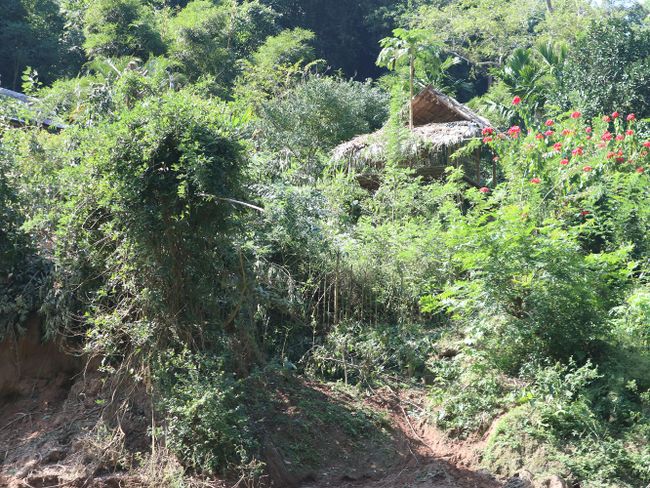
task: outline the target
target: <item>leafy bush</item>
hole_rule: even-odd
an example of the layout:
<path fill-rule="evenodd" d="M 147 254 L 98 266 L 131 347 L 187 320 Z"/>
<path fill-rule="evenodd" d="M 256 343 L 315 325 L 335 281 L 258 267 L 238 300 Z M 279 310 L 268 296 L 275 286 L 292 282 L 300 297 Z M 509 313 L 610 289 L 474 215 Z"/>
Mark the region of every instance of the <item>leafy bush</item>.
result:
<path fill-rule="evenodd" d="M 237 291 L 239 259 L 226 235 L 233 233 L 235 202 L 241 195 L 240 179 L 244 164 L 237 132 L 237 120 L 230 119 L 223 104 L 205 99 L 189 90 L 145 99 L 135 104 L 132 109 L 121 108 L 120 116 L 51 136 L 31 139 L 29 134 L 16 148 L 17 164 L 34 190 L 34 218 L 30 223 L 48 239 L 56 241 L 55 256 L 56 272 L 49 311 L 49 323 L 60 323 L 75 333 L 86 333 L 90 327 L 87 349 L 118 359 L 132 353 L 146 354 L 159 341 L 194 343 L 193 332 L 197 323 L 209 324 L 213 342 L 226 329 L 233 331 L 233 324 L 227 320 L 242 292 Z"/>
<path fill-rule="evenodd" d="M 316 347 L 311 351 L 309 370 L 332 379 L 343 379 L 351 384 L 369 385 L 397 379 L 410 379 L 430 377 L 425 361 L 434 351 L 435 332 L 424 329 L 419 325 L 379 325 L 371 326 L 359 323 L 342 322 L 334 327 L 328 334 L 323 344 Z"/>
<path fill-rule="evenodd" d="M 286 151 L 299 159 L 307 159 L 315 156 L 317 152 L 330 150 L 337 144 L 351 138 L 356 135 L 370 132 L 382 126 L 387 116 L 388 97 L 369 82 L 365 83 L 341 80 L 320 76 L 313 76 L 280 96 L 266 103 L 263 107 L 259 124 L 266 146 L 277 151 Z"/>
<path fill-rule="evenodd" d="M 478 360 L 461 354 L 451 359 L 447 358 L 435 358 L 427 363 L 434 378 L 431 390 L 431 406 L 435 408 L 432 414 L 432 420 L 440 427 L 459 437 L 464 437 L 475 431 L 483 432 L 489 427 L 495 416 L 506 407 L 512 404 L 512 398 L 508 395 L 513 386 L 507 385 L 502 377 L 497 376 L 494 370 L 487 362 Z"/>
<path fill-rule="evenodd" d="M 627 426 L 617 425 L 611 418 L 612 408 L 601 409 L 615 391 L 606 388 L 604 396 L 602 388 L 607 384 L 611 385 L 611 376 L 605 376 L 588 363 L 580 367 L 571 362 L 567 367 L 559 364 L 551 366 L 530 366 L 525 375 L 527 385 L 520 390 L 517 400 L 520 406 L 507 413 L 500 421 L 490 437 L 484 460 L 486 465 L 506 475 L 523 466 L 533 470 L 535 475 L 542 477 L 558 471 L 588 487 L 635 487 L 648 478 L 647 461 L 650 452 L 642 439 L 647 434 L 648 418 L 632 416 Z M 640 412 L 638 404 L 629 411 Z M 603 371 L 616 369 L 609 364 Z"/>
<path fill-rule="evenodd" d="M 648 104 L 650 79 L 650 29 L 633 20 L 614 17 L 609 17 L 593 21 L 579 37 L 569 57 L 563 81 L 563 91 L 574 106 L 581 107 L 589 116 L 594 116 L 601 112 L 626 111 L 634 111 L 641 117 L 650 116 L 650 108 Z"/>
<path fill-rule="evenodd" d="M 153 9 L 140 0 L 97 0 L 89 3 L 83 19 L 85 39 L 84 48 L 90 58 L 104 56 L 109 57 L 130 56 L 147 57 L 151 52 L 155 55 L 164 53 L 165 48 L 160 33 L 156 24 Z"/>
<path fill-rule="evenodd" d="M 158 387 L 158 404 L 165 416 L 165 430 L 167 446 L 181 458 L 185 465 L 197 471 L 208 474 L 241 467 L 251 464 L 257 445 L 250 432 L 250 421 L 245 414 L 236 382 L 223 371 L 223 363 L 217 359 L 199 355 L 193 355 L 185 351 L 178 354 L 162 352 L 154 367 L 154 374 Z"/>

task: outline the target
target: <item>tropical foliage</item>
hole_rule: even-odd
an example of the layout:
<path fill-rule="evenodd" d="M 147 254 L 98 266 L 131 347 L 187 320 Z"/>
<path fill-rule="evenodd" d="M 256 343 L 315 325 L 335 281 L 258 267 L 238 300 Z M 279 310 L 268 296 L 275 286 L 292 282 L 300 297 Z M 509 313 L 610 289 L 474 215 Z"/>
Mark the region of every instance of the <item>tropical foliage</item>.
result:
<path fill-rule="evenodd" d="M 154 406 L 149 440 L 171 450 L 189 474 L 244 473 L 249 481 L 264 471 L 266 426 L 268 376 L 340 382 L 337 388 L 377 391 L 378 385 L 418 390 L 428 401 L 422 417 L 455 437 L 490 432 L 482 461 L 492 472 L 509 476 L 531 461 L 530 451 L 540 455 L 534 475 L 558 474 L 583 487 L 639 487 L 650 482 L 650 282 L 650 132 L 648 122 L 650 32 L 647 8 L 637 3 L 537 0 L 517 5 L 501 0 L 400 1 L 186 0 L 0 0 L 0 86 L 32 94 L 27 105 L 0 95 L 0 336 L 19 334 L 30 317 L 41 316 L 47 338 L 66 338 L 106 378 L 126 379 L 145 388 Z M 426 182 L 396 161 L 408 132 L 405 106 L 414 91 L 428 84 L 460 98 L 492 121 L 464 150 L 480 152 L 495 171 L 476 188 L 467 187 L 460 168 L 450 166 L 442 179 Z M 378 137 L 389 155 L 369 186 L 358 168 L 332 161 L 331 150 L 343 141 L 383 128 Z M 343 425 L 356 434 L 370 423 L 356 418 Z"/>

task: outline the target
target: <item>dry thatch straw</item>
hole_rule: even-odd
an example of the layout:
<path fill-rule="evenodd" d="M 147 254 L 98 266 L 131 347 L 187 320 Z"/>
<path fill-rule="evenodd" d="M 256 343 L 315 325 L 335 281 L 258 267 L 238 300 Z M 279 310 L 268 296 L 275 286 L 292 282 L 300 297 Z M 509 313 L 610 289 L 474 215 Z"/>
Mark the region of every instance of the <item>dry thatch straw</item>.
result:
<path fill-rule="evenodd" d="M 411 132 L 405 128 L 398 129 L 398 134 L 391 134 L 387 126 L 372 134 L 359 136 L 335 148 L 332 155 L 335 162 L 342 166 L 359 174 L 373 175 L 390 159 L 401 165 L 415 169 L 417 174 L 426 178 L 438 178 L 444 176 L 444 169 L 451 165 L 464 167 L 466 175 L 472 174 L 476 176 L 476 181 L 465 178 L 470 184 L 477 185 L 480 178 L 480 150 L 476 150 L 474 154 L 466 154 L 453 162 L 451 156 L 468 141 L 480 137 L 482 129 L 491 125 L 488 121 L 454 99 L 428 86 L 412 100 L 415 127 Z M 371 185 L 371 179 L 365 178 L 367 187 Z M 389 140 L 392 151 L 389 155 Z"/>
<path fill-rule="evenodd" d="M 466 121 L 457 121 L 442 123 L 432 123 L 415 128 L 411 131 L 406 133 L 406 137 L 399 141 L 399 162 L 410 162 L 425 161 L 429 164 L 435 164 L 432 158 L 436 153 L 440 154 L 441 163 L 448 163 L 446 155 L 450 154 L 464 142 L 480 136 L 482 128 L 474 122 Z M 362 135 L 338 146 L 333 152 L 333 160 L 344 163 L 351 169 L 376 168 L 383 166 L 387 159 L 387 129 L 383 128 L 372 134 Z"/>

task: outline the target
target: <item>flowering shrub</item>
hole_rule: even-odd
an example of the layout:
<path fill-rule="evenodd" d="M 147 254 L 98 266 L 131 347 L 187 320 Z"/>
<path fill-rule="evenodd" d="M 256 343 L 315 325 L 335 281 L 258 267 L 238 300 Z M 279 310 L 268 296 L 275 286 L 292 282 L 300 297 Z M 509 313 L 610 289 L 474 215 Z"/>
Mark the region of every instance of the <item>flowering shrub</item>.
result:
<path fill-rule="evenodd" d="M 497 367 L 512 373 L 530 360 L 567 360 L 572 357 L 583 359 L 600 356 L 602 343 L 611 333 L 608 311 L 617 305 L 630 285 L 630 271 L 636 266 L 630 257 L 644 255 L 648 251 L 645 236 L 650 229 L 650 197 L 645 169 L 650 163 L 646 140 L 637 135 L 635 115 L 614 113 L 604 119 L 586 120 L 580 112 L 574 111 L 525 129 L 516 125 L 500 133 L 490 128 L 484 130 L 484 143 L 499 163 L 505 181 L 493 189 L 482 188 L 475 194 L 474 206 L 465 217 L 449 230 L 447 243 L 452 247 L 452 258 L 461 278 L 446 286 L 442 293 L 422 299 L 424 311 L 446 309 L 465 327 L 472 340 L 489 351 L 488 355 Z"/>
<path fill-rule="evenodd" d="M 432 362 L 431 369 L 438 375 L 431 393 L 438 425 L 460 435 L 486 428 L 499 413 L 505 413 L 490 436 L 484 461 L 492 468 L 530 467 L 528 455 L 534 451 L 563 465 L 571 485 L 628 488 L 643 486 L 648 478 L 650 381 L 648 272 L 650 260 L 650 192 L 648 174 L 650 141 L 633 113 L 616 112 L 590 120 L 575 110 L 552 118 L 544 118 L 504 130 L 486 129 L 483 144 L 499 165 L 501 181 L 490 189 L 467 192 L 468 210 L 448 224 L 444 238 L 451 277 L 447 283 L 430 283 L 431 294 L 420 299 L 422 311 L 443 314 L 459 332 L 459 354 L 450 360 L 445 358 Z M 526 101 L 521 101 L 514 110 L 526 110 Z"/>
<path fill-rule="evenodd" d="M 573 111 L 562 117 L 548 119 L 538 127 L 530 127 L 525 137 L 520 126 L 513 126 L 500 135 L 491 129 L 490 136 L 482 141 L 499 160 L 506 178 L 510 196 L 515 190 L 518 200 L 533 203 L 532 210 L 541 212 L 547 216 L 563 217 L 580 214 L 587 207 L 590 211 L 591 218 L 597 219 L 602 215 L 595 207 L 602 197 L 601 190 L 611 185 L 630 185 L 636 188 L 641 188 L 648 183 L 645 171 L 650 164 L 650 138 L 644 138 L 636 129 L 636 117 L 634 113 L 623 115 L 617 112 L 588 122 L 579 111 Z M 520 185 L 520 181 L 527 181 L 529 185 Z"/>

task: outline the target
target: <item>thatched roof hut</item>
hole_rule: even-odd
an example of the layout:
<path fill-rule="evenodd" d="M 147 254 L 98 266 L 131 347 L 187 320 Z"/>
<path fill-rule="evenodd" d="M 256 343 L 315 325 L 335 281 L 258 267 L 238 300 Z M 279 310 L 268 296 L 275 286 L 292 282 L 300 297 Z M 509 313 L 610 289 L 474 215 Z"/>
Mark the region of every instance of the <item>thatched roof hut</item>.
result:
<path fill-rule="evenodd" d="M 465 169 L 465 179 L 471 184 L 480 186 L 480 152 L 475 150 L 470 157 L 459 158 L 456 162 L 449 157 L 468 141 L 480 137 L 482 129 L 490 126 L 490 122 L 454 99 L 428 86 L 413 99 L 414 128 L 411 132 L 406 128 L 396 135 L 400 164 L 416 169 L 416 173 L 426 178 L 440 178 L 447 166 L 463 165 Z M 362 135 L 338 146 L 333 151 L 333 159 L 365 175 L 362 181 L 369 181 L 369 177 L 383 166 L 388 158 L 388 149 L 389 129 L 385 127 L 372 134 Z"/>
<path fill-rule="evenodd" d="M 27 95 L 0 87 L 0 104 L 4 100 L 14 104 L 12 108 L 16 110 L 10 110 L 4 115 L 11 125 L 19 127 L 31 124 L 35 124 L 58 130 L 65 128 L 65 125 L 57 122 L 45 117 L 41 117 L 34 109 L 33 106 L 38 100 Z"/>

